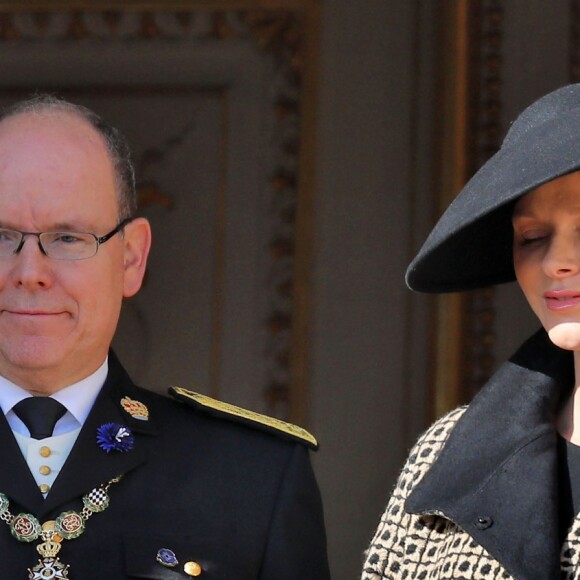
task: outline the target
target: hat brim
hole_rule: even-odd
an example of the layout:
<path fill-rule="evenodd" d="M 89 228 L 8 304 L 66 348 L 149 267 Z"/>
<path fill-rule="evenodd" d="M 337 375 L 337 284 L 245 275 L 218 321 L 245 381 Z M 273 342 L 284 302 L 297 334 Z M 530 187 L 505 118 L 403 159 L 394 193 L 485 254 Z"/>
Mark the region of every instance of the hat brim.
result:
<path fill-rule="evenodd" d="M 512 253 L 513 235 L 511 219 L 514 204 L 522 195 L 547 182 L 580 168 L 580 115 L 577 110 L 572 110 L 525 132 L 520 138 L 505 145 L 471 179 L 441 217 L 417 255 L 406 270 L 406 283 L 411 289 L 422 292 L 448 292 L 469 290 L 515 280 Z"/>

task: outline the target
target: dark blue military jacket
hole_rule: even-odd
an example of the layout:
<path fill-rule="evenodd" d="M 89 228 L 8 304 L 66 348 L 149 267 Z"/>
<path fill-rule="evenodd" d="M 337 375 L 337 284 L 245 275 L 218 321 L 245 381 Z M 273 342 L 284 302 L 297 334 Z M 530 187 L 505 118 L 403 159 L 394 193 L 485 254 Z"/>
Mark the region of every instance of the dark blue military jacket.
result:
<path fill-rule="evenodd" d="M 82 511 L 82 495 L 120 474 L 123 478 L 109 488 L 110 506 L 87 519 L 85 532 L 77 538 L 63 541 L 58 556 L 61 562 L 69 565 L 68 576 L 71 580 L 112 580 L 128 578 L 169 579 L 192 578 L 183 570 L 186 562 L 195 562 L 201 572 L 199 579 L 266 580 L 329 580 L 322 506 L 306 446 L 261 430 L 207 414 L 189 406 L 135 386 L 112 354 L 109 359 L 109 376 L 63 468 L 45 501 L 40 493 L 4 416 L 0 412 L 0 491 L 9 498 L 11 513 L 32 513 L 42 522 L 55 519 L 66 510 Z M 35 549 L 40 542 L 22 543 L 13 538 L 6 522 L 0 522 L 0 579 L 25 580 L 40 558 Z M 106 453 L 96 443 L 97 428 L 110 421 L 131 428 L 135 441 L 132 451 Z M 135 418 L 123 408 L 120 401 L 127 397 L 145 405 L 150 413 L 147 421 Z M 158 561 L 159 550 L 170 549 L 178 563 L 169 568 Z"/>

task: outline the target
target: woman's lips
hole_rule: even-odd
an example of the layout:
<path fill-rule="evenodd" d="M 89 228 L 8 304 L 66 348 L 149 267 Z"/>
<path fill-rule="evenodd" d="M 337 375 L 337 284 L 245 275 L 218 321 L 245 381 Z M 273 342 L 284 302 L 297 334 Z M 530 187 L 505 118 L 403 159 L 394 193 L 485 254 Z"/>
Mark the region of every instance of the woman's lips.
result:
<path fill-rule="evenodd" d="M 544 298 L 548 309 L 554 311 L 559 311 L 580 306 L 580 291 L 572 290 L 563 290 L 561 291 L 551 291 L 544 293 Z"/>

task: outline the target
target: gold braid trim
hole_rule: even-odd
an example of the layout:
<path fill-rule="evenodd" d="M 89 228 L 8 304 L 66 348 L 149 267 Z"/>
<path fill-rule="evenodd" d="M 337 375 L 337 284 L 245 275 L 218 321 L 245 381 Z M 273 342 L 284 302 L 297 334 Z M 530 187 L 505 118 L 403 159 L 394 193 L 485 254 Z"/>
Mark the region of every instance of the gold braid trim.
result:
<path fill-rule="evenodd" d="M 300 442 L 315 450 L 318 448 L 318 443 L 315 437 L 306 430 L 294 424 L 245 409 L 237 406 L 214 399 L 202 394 L 196 393 L 180 387 L 172 386 L 168 391 L 177 399 L 187 403 L 192 403 L 199 409 L 212 411 L 219 416 L 256 426 L 257 427 L 280 434 L 284 434 L 292 439 Z"/>

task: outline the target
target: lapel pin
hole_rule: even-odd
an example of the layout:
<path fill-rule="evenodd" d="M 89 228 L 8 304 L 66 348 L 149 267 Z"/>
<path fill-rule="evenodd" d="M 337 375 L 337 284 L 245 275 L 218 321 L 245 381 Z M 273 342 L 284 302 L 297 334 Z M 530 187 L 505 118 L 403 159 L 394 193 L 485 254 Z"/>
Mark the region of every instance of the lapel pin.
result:
<path fill-rule="evenodd" d="M 144 421 L 147 421 L 149 417 L 149 411 L 146 405 L 138 401 L 132 399 L 126 396 L 120 402 L 122 407 L 132 418 Z"/>
<path fill-rule="evenodd" d="M 156 560 L 161 564 L 166 567 L 172 568 L 178 565 L 178 560 L 175 554 L 172 550 L 165 548 L 160 548 L 157 553 Z"/>
<path fill-rule="evenodd" d="M 97 442 L 100 448 L 109 453 L 112 451 L 127 452 L 132 450 L 134 443 L 134 438 L 130 429 L 122 425 L 115 423 L 106 423 L 97 428 Z"/>

